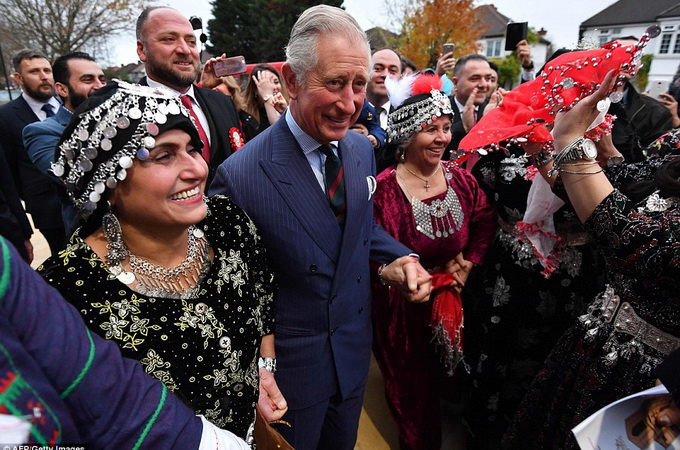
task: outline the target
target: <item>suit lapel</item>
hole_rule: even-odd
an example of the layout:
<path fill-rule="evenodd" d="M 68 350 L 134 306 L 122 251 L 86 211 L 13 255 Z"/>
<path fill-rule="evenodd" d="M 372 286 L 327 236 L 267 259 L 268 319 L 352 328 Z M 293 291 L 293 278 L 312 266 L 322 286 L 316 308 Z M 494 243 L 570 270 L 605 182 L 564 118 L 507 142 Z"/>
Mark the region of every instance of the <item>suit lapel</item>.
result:
<path fill-rule="evenodd" d="M 17 117 L 23 121 L 24 125 L 35 122 L 40 121 L 40 119 L 33 111 L 29 105 L 23 97 L 19 97 L 14 105 Z"/>
<path fill-rule="evenodd" d="M 269 136 L 272 152 L 270 161 L 264 160 L 260 162 L 262 168 L 284 200 L 288 207 L 315 243 L 333 262 L 337 263 L 342 236 L 340 228 L 330 207 L 329 201 L 314 175 L 307 159 L 298 145 L 287 125 L 285 119 L 280 119 L 273 127 L 272 132 Z"/>

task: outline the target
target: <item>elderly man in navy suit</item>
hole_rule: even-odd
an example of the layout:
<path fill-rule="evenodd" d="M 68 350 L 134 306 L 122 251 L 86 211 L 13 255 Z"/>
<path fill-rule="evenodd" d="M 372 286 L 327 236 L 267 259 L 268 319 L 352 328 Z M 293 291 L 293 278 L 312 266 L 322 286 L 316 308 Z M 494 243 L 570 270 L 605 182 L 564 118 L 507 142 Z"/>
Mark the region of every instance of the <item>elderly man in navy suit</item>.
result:
<path fill-rule="evenodd" d="M 287 59 L 281 70 L 292 100 L 284 118 L 259 135 L 220 166 L 210 192 L 228 195 L 248 213 L 258 228 L 274 268 L 277 283 L 275 345 L 261 347 L 261 396 L 278 391 L 268 385 L 274 377 L 289 407 L 282 418 L 293 426 L 277 428 L 296 449 L 354 449 L 371 351 L 370 280 L 369 260 L 383 265 L 375 273 L 383 282 L 404 290 L 412 301 L 426 301 L 430 290 L 430 278 L 407 248 L 394 240 L 374 224 L 372 195 L 375 188 L 375 162 L 371 145 L 365 137 L 348 131 L 359 115 L 365 97 L 370 55 L 366 36 L 354 19 L 341 9 L 319 4 L 305 11 L 294 25 L 286 51 Z M 266 417 L 276 417 L 277 402 L 260 402 L 260 409 Z"/>
<path fill-rule="evenodd" d="M 55 149 L 65 128 L 68 124 L 75 109 L 89 97 L 92 93 L 106 84 L 105 76 L 102 69 L 89 54 L 82 52 L 71 52 L 56 59 L 52 67 L 56 90 L 63 103 L 55 115 L 41 122 L 35 122 L 26 126 L 23 131 L 23 142 L 29 157 L 33 163 L 39 170 L 47 175 L 51 175 L 51 165 L 54 161 Z M 62 182 L 55 178 L 61 205 L 64 228 L 67 232 L 71 231 L 75 220 L 75 210 L 67 195 Z"/>
<path fill-rule="evenodd" d="M 17 192 L 25 203 L 27 212 L 31 214 L 35 227 L 39 229 L 47 241 L 52 253 L 61 250 L 65 243 L 65 235 L 61 217 L 56 185 L 44 174 L 39 171 L 30 160 L 23 144 L 22 131 L 27 124 L 44 120 L 54 115 L 61 105 L 54 96 L 54 83 L 51 65 L 43 53 L 30 49 L 24 49 L 14 53 L 13 64 L 15 69 L 14 78 L 22 87 L 22 96 L 0 107 L 0 143 L 5 153 L 7 163 L 16 185 Z"/>

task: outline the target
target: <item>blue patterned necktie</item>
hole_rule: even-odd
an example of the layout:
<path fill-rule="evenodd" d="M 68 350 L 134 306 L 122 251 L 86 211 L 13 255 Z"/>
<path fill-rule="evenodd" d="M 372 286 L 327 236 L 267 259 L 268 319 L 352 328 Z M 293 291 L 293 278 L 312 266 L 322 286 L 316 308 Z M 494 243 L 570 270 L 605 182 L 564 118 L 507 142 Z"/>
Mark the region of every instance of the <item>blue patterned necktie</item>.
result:
<path fill-rule="evenodd" d="M 346 213 L 345 191 L 344 180 L 344 171 L 341 160 L 334 154 L 332 145 L 327 144 L 319 146 L 319 151 L 323 153 L 326 157 L 325 166 L 325 172 L 326 190 L 330 203 L 332 209 L 340 226 L 343 227 Z"/>

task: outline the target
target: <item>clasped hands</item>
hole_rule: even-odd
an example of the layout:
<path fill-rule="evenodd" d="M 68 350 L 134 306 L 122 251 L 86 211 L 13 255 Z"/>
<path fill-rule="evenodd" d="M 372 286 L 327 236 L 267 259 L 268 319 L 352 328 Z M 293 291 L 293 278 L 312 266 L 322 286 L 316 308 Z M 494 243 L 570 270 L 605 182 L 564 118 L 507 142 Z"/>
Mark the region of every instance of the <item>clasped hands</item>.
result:
<path fill-rule="evenodd" d="M 425 302 L 429 300 L 429 296 L 432 289 L 431 276 L 420 264 L 417 259 L 411 256 L 403 256 L 395 260 L 383 268 L 381 272 L 381 281 L 385 284 L 400 289 L 407 300 L 416 303 Z"/>

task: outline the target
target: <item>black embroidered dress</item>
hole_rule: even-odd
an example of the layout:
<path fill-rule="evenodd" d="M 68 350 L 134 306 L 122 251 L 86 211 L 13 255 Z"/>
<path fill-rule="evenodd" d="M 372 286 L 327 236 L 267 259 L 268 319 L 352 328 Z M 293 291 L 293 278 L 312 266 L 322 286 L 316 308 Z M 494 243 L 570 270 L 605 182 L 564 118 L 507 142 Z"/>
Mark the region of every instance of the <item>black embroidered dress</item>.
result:
<path fill-rule="evenodd" d="M 604 406 L 620 398 L 653 386 L 656 378 L 651 372 L 680 342 L 680 226 L 680 199 L 662 199 L 656 193 L 637 204 L 615 190 L 599 204 L 586 223 L 600 246 L 607 264 L 608 287 L 559 341 L 534 381 L 504 442 L 504 448 L 521 449 L 578 449 L 570 429 Z M 609 175 L 614 185 L 623 186 L 632 181 L 650 179 L 658 166 L 673 155 L 667 155 L 651 161 L 627 165 Z M 669 134 L 659 139 L 677 155 L 680 141 L 675 135 Z"/>
<path fill-rule="evenodd" d="M 587 241 L 587 234 L 568 203 L 554 214 L 555 230 L 566 242 L 555 251 L 554 270 L 548 279 L 544 275 L 545 270 L 530 242 L 517 232 L 516 224 L 523 219 L 527 206 L 527 198 L 535 176 L 540 176 L 520 147 L 510 147 L 481 157 L 472 171 L 498 213 L 499 228 L 483 265 L 472 273 L 464 290 L 466 358 L 471 367 L 471 383 L 465 390 L 464 417 L 474 436 L 468 440 L 468 448 L 498 450 L 502 436 L 511 422 L 526 391 L 557 340 L 585 309 L 594 294 L 601 290 L 603 269 L 591 245 L 580 245 Z"/>
<path fill-rule="evenodd" d="M 258 372 L 257 361 L 261 336 L 272 333 L 274 317 L 273 296 L 274 286 L 272 273 L 255 226 L 246 214 L 226 197 L 217 196 L 207 199 L 211 214 L 196 226 L 203 230 L 214 252 L 213 264 L 200 286 L 198 297 L 187 300 L 142 296 L 117 280 L 76 231 L 65 249 L 49 259 L 38 269 L 42 276 L 79 310 L 89 328 L 103 337 L 117 342 L 124 356 L 140 361 L 147 372 L 160 380 L 194 410 L 215 424 L 247 440 L 255 415 L 255 407 L 258 397 Z"/>

